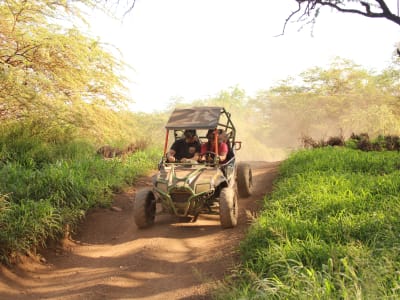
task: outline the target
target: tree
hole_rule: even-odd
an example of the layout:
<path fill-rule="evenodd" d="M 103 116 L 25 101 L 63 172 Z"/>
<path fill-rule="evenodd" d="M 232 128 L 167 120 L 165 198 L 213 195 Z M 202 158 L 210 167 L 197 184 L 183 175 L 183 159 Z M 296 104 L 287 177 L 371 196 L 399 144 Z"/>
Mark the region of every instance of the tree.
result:
<path fill-rule="evenodd" d="M 400 25 L 399 7 L 399 0 L 397 0 L 397 11 L 393 13 L 393 7 L 389 7 L 386 0 L 367 0 L 363 1 L 359 0 L 295 0 L 298 5 L 298 9 L 292 12 L 286 20 L 283 31 L 284 33 L 287 23 L 295 16 L 299 16 L 298 20 L 303 21 L 307 20 L 311 23 L 314 23 L 319 14 L 322 7 L 328 7 L 343 13 L 347 13 L 356 14 L 371 18 L 377 18 L 386 19 L 393 22 L 398 25 Z"/>
<path fill-rule="evenodd" d="M 400 134 L 400 122 L 397 117 L 398 113 L 397 82 L 392 76 L 396 70 L 392 70 L 378 74 L 366 70 L 350 61 L 337 58 L 327 69 L 318 67 L 312 68 L 302 73 L 299 78 L 291 79 L 282 83 L 269 91 L 265 96 L 270 102 L 269 108 L 270 114 L 269 121 L 271 125 L 271 141 L 275 134 L 281 146 L 295 146 L 299 143 L 301 136 L 310 136 L 315 139 L 324 138 L 341 134 L 348 136 L 353 132 L 359 133 L 368 132 L 372 137 L 381 134 Z"/>
<path fill-rule="evenodd" d="M 53 1 L 45 0 L 17 1 L 6 0 L 0 2 L 0 118 L 15 119 L 35 115 L 54 119 L 69 123 L 86 121 L 85 114 L 89 112 L 88 105 L 97 105 L 114 109 L 124 106 L 127 101 L 124 91 L 123 78 L 120 74 L 123 64 L 110 53 L 105 50 L 99 41 L 88 37 L 81 33 L 73 24 L 67 22 L 72 18 L 76 18 L 80 13 L 78 7 L 69 6 L 73 3 L 88 5 L 93 5 L 92 0 L 86 0 L 73 2 L 60 0 Z"/>

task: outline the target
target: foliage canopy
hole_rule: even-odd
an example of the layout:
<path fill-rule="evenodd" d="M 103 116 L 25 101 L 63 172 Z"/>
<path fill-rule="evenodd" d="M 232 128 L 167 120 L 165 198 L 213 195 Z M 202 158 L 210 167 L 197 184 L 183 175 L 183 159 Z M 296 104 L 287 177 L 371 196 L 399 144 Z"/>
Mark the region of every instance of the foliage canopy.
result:
<path fill-rule="evenodd" d="M 5 119 L 18 119 L 36 116 L 63 123 L 81 126 L 87 121 L 86 115 L 91 113 L 94 107 L 110 108 L 117 110 L 124 107 L 128 103 L 122 75 L 123 63 L 104 49 L 99 41 L 85 36 L 73 23 L 74 18 L 80 16 L 79 5 L 72 6 L 73 3 L 93 6 L 94 2 L 87 0 L 75 2 L 59 1 L 0 1 L 0 118 Z"/>

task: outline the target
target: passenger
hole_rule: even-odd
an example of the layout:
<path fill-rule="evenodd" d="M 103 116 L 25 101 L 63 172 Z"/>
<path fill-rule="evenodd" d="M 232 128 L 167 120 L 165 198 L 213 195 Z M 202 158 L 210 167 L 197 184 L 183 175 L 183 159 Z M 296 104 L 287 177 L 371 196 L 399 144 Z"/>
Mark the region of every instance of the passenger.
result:
<path fill-rule="evenodd" d="M 225 132 L 227 131 L 221 130 L 220 137 L 221 135 L 221 141 L 226 143 L 228 147 L 228 152 L 226 158 L 226 162 L 230 161 L 234 156 L 234 152 L 230 142 L 229 139 L 229 135 Z"/>
<path fill-rule="evenodd" d="M 210 129 L 207 134 L 207 139 L 209 140 L 205 143 L 201 145 L 201 151 L 200 158 L 201 156 L 201 161 L 206 161 L 207 159 L 207 152 L 211 152 L 215 153 L 216 152 L 215 145 L 215 129 Z M 218 154 L 219 162 L 223 164 L 226 160 L 228 152 L 229 149 L 227 144 L 226 143 L 222 141 L 223 137 L 223 132 L 220 128 L 218 131 Z"/>
<path fill-rule="evenodd" d="M 167 162 L 185 162 L 189 160 L 198 160 L 201 147 L 195 130 L 184 130 L 184 137 L 175 141 L 172 145 L 167 155 Z"/>

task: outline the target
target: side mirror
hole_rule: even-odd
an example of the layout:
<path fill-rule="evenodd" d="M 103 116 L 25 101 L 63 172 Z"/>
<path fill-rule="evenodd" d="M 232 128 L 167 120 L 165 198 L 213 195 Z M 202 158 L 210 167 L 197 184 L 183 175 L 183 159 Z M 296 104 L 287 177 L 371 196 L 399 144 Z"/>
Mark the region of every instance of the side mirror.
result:
<path fill-rule="evenodd" d="M 240 150 L 242 145 L 242 142 L 240 141 L 235 141 L 234 148 L 236 150 Z"/>

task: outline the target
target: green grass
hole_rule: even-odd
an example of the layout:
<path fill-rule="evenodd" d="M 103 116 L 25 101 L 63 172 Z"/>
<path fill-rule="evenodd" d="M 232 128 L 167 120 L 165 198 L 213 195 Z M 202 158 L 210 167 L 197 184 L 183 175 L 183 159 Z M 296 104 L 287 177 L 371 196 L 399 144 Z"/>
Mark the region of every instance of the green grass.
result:
<path fill-rule="evenodd" d="M 265 198 L 263 212 L 250 229 L 245 240 L 241 244 L 242 263 L 216 294 L 216 299 L 398 299 L 400 295 L 400 163 L 400 155 L 396 152 L 364 152 L 343 148 L 328 148 L 296 152 L 281 165 L 279 177 L 275 183 L 274 192 Z"/>
<path fill-rule="evenodd" d="M 134 184 L 137 178 L 156 168 L 161 154 L 159 149 L 148 149 L 136 152 L 125 159 L 112 159 L 106 160 L 97 155 L 93 145 L 88 141 L 81 140 L 66 132 L 56 128 L 53 133 L 49 128 L 45 133 L 34 134 L 32 128 L 25 128 L 14 126 L 0 132 L 0 260 L 6 262 L 16 254 L 23 253 L 45 244 L 48 239 L 56 239 L 63 236 L 65 228 L 74 228 L 85 214 L 88 209 L 94 207 L 108 207 L 111 203 L 113 193 L 121 191 L 124 187 Z"/>

